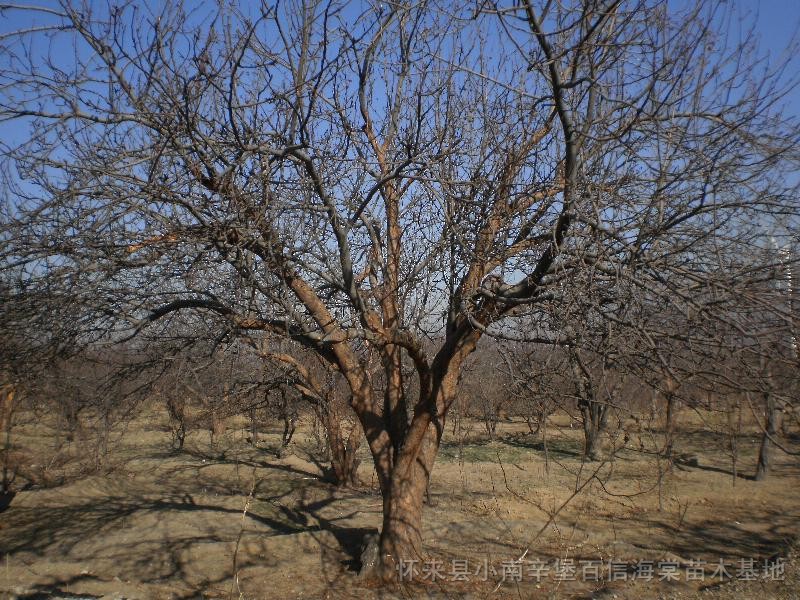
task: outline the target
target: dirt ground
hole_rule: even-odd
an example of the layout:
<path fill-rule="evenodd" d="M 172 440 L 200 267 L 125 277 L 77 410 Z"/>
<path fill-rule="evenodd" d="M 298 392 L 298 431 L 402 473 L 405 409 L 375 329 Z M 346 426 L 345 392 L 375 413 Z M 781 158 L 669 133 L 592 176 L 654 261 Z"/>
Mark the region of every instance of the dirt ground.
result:
<path fill-rule="evenodd" d="M 429 561 L 410 566 L 403 583 L 391 589 L 375 587 L 357 576 L 362 539 L 381 525 L 381 501 L 366 452 L 360 471 L 363 487 L 340 491 L 323 482 L 313 456 L 309 422 L 300 423 L 289 457 L 276 458 L 279 429 L 268 429 L 257 448 L 246 441 L 245 420 L 231 422 L 228 432 L 211 447 L 208 431 L 191 432 L 182 452 L 171 451 L 165 415 L 152 410 L 123 427 L 117 427 L 108 441 L 109 454 L 92 464 L 88 442 L 74 441 L 56 452 L 47 419 L 18 417 L 12 455 L 28 473 L 36 473 L 40 484 L 18 494 L 0 517 L 0 598 L 388 598 L 799 598 L 800 590 L 795 545 L 800 533 L 800 458 L 776 452 L 774 473 L 764 482 L 752 481 L 759 440 L 753 427 L 738 438 L 740 476 L 732 477 L 728 438 L 709 418 L 684 414 L 676 450 L 696 457 L 659 477 L 665 465 L 646 449 L 659 432 L 638 431 L 615 441 L 620 450 L 607 462 L 583 462 L 580 430 L 568 426 L 567 416 L 556 417 L 549 427 L 546 455 L 541 440 L 530 435 L 524 422 L 501 422 L 495 441 L 486 440 L 477 421 L 466 422 L 459 436 L 449 427 L 435 470 L 424 521 L 424 537 Z M 792 434 L 785 442 L 798 451 L 800 437 Z"/>

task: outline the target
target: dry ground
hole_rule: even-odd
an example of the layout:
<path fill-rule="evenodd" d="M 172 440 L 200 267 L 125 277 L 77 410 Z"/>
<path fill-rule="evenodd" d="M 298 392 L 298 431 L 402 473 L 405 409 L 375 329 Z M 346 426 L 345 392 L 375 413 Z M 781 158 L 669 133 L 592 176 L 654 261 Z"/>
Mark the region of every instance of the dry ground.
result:
<path fill-rule="evenodd" d="M 764 482 L 751 481 L 758 441 L 752 428 L 739 437 L 741 475 L 733 481 L 726 437 L 709 416 L 684 414 L 677 451 L 696 453 L 699 465 L 677 467 L 658 484 L 659 462 L 645 450 L 658 433 L 634 432 L 614 459 L 601 464 L 581 461 L 581 431 L 568 427 L 566 416 L 557 417 L 550 428 L 547 461 L 540 441 L 529 436 L 523 423 L 502 423 L 495 442 L 482 438 L 478 422 L 469 422 L 459 441 L 449 427 L 436 468 L 424 525 L 425 549 L 443 568 L 440 581 L 416 580 L 388 591 L 360 580 L 355 572 L 364 535 L 379 528 L 381 504 L 366 454 L 360 472 L 365 485 L 356 490 L 337 490 L 319 479 L 307 423 L 296 432 L 293 454 L 281 460 L 274 456 L 279 430 L 271 430 L 257 449 L 246 442 L 241 420 L 211 449 L 207 431 L 189 434 L 184 452 L 171 452 L 164 414 L 152 410 L 110 436 L 110 452 L 97 470 L 91 469 L 88 443 L 76 441 L 55 453 L 48 421 L 20 416 L 15 431 L 13 457 L 43 484 L 19 493 L 0 518 L 0 588 L 8 598 L 425 598 L 799 598 L 800 590 L 793 549 L 800 530 L 800 459 L 777 453 L 774 475 Z M 787 558 L 785 575 L 750 581 L 735 578 L 751 557 L 761 576 L 761 560 Z M 632 579 L 636 561 L 655 561 L 654 580 Z M 715 563 L 726 561 L 733 581 L 710 577 Z M 575 580 L 556 581 L 555 571 L 574 561 Z M 617 561 L 621 580 L 607 582 L 609 561 Z M 522 582 L 510 581 L 519 571 L 509 562 L 524 555 Z M 659 580 L 672 564 L 678 573 L 678 581 Z M 589 580 L 597 562 L 604 561 L 600 581 Z M 706 561 L 705 570 L 686 571 L 692 560 Z M 467 566 L 469 575 L 456 582 L 454 572 Z M 538 584 L 530 569 L 539 566 L 543 575 Z M 430 562 L 423 566 L 429 576 L 438 563 Z M 796 450 L 800 444 L 795 434 L 787 442 Z"/>

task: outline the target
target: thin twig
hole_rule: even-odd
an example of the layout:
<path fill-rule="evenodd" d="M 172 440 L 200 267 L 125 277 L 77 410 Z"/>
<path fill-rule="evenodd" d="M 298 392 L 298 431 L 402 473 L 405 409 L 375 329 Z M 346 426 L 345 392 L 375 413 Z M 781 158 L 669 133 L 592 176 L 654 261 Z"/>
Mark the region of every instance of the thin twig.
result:
<path fill-rule="evenodd" d="M 237 562 L 240 543 L 244 533 L 245 527 L 245 522 L 248 510 L 253 499 L 257 482 L 256 477 L 256 469 L 254 466 L 250 490 L 245 502 L 242 513 L 241 526 L 237 538 L 233 555 L 232 564 L 232 569 L 233 579 L 229 594 L 229 600 L 233 599 L 234 584 L 239 592 L 239 598 L 243 597 L 241 590 L 239 587 Z"/>

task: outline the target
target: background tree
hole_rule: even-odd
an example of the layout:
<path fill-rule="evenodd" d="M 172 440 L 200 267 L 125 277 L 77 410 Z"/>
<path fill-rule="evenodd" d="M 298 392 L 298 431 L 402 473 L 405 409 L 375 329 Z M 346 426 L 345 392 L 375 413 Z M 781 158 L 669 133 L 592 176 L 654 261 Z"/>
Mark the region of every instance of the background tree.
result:
<path fill-rule="evenodd" d="M 499 351 L 503 361 L 502 374 L 504 378 L 504 390 L 511 397 L 516 413 L 524 418 L 532 436 L 541 435 L 545 450 L 547 437 L 547 420 L 557 407 L 562 405 L 560 385 L 560 367 L 561 357 L 550 348 L 532 344 L 523 344 L 516 342 L 502 344 Z"/>

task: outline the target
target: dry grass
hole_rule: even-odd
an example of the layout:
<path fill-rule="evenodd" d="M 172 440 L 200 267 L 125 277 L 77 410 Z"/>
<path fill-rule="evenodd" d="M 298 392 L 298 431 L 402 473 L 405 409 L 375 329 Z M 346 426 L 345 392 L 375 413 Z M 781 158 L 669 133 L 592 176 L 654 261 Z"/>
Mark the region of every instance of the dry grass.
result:
<path fill-rule="evenodd" d="M 731 475 L 727 441 L 711 415 L 684 413 L 677 447 L 698 456 L 699 466 L 677 468 L 663 475 L 660 490 L 658 462 L 647 446 L 660 432 L 632 427 L 627 444 L 605 463 L 585 463 L 581 457 L 581 431 L 569 427 L 566 417 L 557 417 L 550 429 L 547 465 L 541 440 L 531 439 L 522 423 L 501 423 L 496 441 L 481 440 L 474 422 L 468 440 L 456 440 L 449 429 L 434 474 L 431 505 L 426 508 L 424 535 L 429 555 L 443 562 L 449 575 L 453 559 L 494 566 L 499 573 L 466 581 L 417 584 L 393 590 L 390 595 L 359 580 L 353 571 L 363 536 L 380 525 L 381 505 L 366 455 L 361 474 L 366 486 L 358 490 L 337 490 L 322 482 L 311 455 L 310 427 L 300 424 L 294 455 L 278 460 L 270 450 L 279 444 L 280 430 L 269 431 L 259 449 L 245 443 L 244 422 L 233 421 L 211 449 L 207 430 L 190 433 L 183 453 L 170 452 L 165 416 L 153 411 L 111 436 L 110 454 L 97 465 L 88 442 L 79 440 L 54 451 L 49 423 L 31 421 L 16 426 L 14 460 L 37 480 L 35 488 L 19 493 L 1 519 L 0 544 L 4 556 L 0 589 L 24 598 L 38 593 L 153 598 L 228 597 L 233 584 L 240 598 L 443 597 L 505 598 L 552 597 L 690 597 L 710 582 L 555 581 L 502 583 L 502 563 L 523 556 L 553 566 L 556 560 L 603 561 L 674 560 L 684 566 L 692 558 L 712 562 L 785 555 L 799 534 L 800 500 L 796 492 L 800 471 L 796 457 L 777 455 L 774 475 L 762 483 Z M 758 433 L 751 425 L 739 438 L 741 472 L 753 474 Z M 761 597 L 782 597 L 788 583 L 770 582 Z M 742 593 L 728 583 L 733 598 Z"/>

